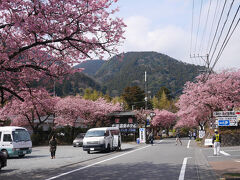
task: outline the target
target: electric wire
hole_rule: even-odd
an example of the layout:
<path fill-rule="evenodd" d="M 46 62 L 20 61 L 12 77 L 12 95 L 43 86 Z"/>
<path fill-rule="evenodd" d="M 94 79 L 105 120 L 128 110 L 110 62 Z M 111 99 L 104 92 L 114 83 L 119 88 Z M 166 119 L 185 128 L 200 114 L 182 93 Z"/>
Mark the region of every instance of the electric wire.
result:
<path fill-rule="evenodd" d="M 212 1 L 210 0 L 210 3 L 208 9 L 206 20 L 204 27 L 202 38 L 200 43 L 200 47 L 199 50 L 200 48 L 199 52 L 202 53 L 202 50 L 203 46 L 202 48 L 203 44 L 204 40 L 205 40 L 205 36 L 208 22 L 209 16 L 209 14 L 211 6 Z"/>
<path fill-rule="evenodd" d="M 213 69 L 220 58 L 222 54 L 230 39 L 237 27 L 240 21 L 240 18 L 239 18 L 232 31 L 230 35 L 229 34 L 231 29 L 237 15 L 239 13 L 240 5 L 239 5 L 236 13 L 235 14 L 234 18 L 232 22 L 228 32 L 225 38 L 220 50 L 216 59 L 212 67 L 212 69 Z M 229 38 L 228 36 L 229 35 Z"/>
<path fill-rule="evenodd" d="M 222 17 L 226 4 L 227 0 L 225 0 L 222 10 L 218 23 L 216 30 L 214 34 L 214 37 L 212 42 L 211 45 L 210 49 L 208 53 L 210 56 L 212 48 L 217 34 L 218 30 Z M 211 59 L 210 62 L 211 64 Z"/>
<path fill-rule="evenodd" d="M 200 14 L 199 16 L 198 25 L 197 31 L 196 40 L 195 46 L 194 55 L 196 53 L 196 49 L 198 42 L 198 38 L 199 30 L 201 19 L 202 10 L 202 6 L 203 0 L 201 0 Z"/>
<path fill-rule="evenodd" d="M 190 56 L 191 58 L 192 48 L 192 40 L 193 32 L 193 28 L 194 14 L 194 0 L 193 0 L 192 9 L 192 21 L 191 32 L 191 36 L 190 49 Z"/>
<path fill-rule="evenodd" d="M 232 8 L 233 4 L 235 0 L 232 0 L 232 2 L 229 9 L 224 23 L 220 32 L 220 34 L 217 41 L 213 52 L 210 59 L 210 62 L 212 62 L 212 60 L 217 48 L 222 35 L 224 29 L 228 20 L 230 12 Z"/>
<path fill-rule="evenodd" d="M 213 19 L 211 27 L 209 36 L 207 45 L 206 52 L 208 51 L 210 43 L 212 32 L 215 21 L 216 16 L 218 7 L 219 5 L 219 0 L 217 0 L 217 2 L 215 10 Z"/>

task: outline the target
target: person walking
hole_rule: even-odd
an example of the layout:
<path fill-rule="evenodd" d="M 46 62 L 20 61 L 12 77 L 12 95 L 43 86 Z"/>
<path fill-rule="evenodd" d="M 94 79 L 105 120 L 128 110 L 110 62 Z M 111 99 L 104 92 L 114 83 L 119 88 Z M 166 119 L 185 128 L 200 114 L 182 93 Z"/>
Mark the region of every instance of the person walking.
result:
<path fill-rule="evenodd" d="M 196 139 L 196 132 L 194 130 L 193 135 L 195 141 Z"/>
<path fill-rule="evenodd" d="M 188 133 L 189 137 L 190 141 L 192 137 L 192 131 L 189 131 L 189 135 Z"/>
<path fill-rule="evenodd" d="M 176 132 L 176 145 L 178 145 L 178 141 L 182 146 L 182 143 L 180 138 L 180 134 L 178 130 Z"/>
<path fill-rule="evenodd" d="M 213 147 L 214 151 L 214 156 L 219 156 L 220 154 L 220 148 L 221 140 L 221 136 L 216 128 L 215 133 L 212 138 Z"/>
<path fill-rule="evenodd" d="M 149 135 L 149 141 L 151 144 L 152 146 L 153 144 L 153 134 L 152 131 Z"/>
<path fill-rule="evenodd" d="M 55 137 L 55 135 L 53 135 L 49 142 L 51 157 L 51 159 L 55 158 L 55 156 L 57 145 L 57 141 Z"/>

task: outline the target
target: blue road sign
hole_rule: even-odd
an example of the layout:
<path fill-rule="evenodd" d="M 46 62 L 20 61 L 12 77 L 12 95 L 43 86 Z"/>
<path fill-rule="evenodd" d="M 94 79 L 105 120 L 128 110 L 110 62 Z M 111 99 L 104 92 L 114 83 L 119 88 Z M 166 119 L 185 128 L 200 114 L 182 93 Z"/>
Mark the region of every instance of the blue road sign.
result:
<path fill-rule="evenodd" d="M 218 122 L 218 126 L 229 126 L 230 124 L 230 120 L 219 120 Z"/>

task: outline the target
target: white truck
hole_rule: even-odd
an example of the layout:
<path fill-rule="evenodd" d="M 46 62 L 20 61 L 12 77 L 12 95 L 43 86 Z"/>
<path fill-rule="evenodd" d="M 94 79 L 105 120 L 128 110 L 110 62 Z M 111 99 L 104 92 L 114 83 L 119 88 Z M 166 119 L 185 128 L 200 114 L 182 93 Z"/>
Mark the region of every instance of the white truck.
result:
<path fill-rule="evenodd" d="M 12 126 L 7 126 L 3 127 L 0 127 L 0 151 L 1 151 L 8 157 L 15 156 L 24 157 L 26 153 L 27 154 L 30 154 L 32 151 L 32 142 L 29 133 L 26 129 L 22 127 Z"/>
<path fill-rule="evenodd" d="M 95 128 L 89 129 L 84 137 L 83 142 L 83 150 L 88 152 L 89 154 L 90 152 L 91 151 L 106 151 L 108 152 L 112 150 L 120 150 L 121 148 L 121 134 L 119 128 L 115 127 L 103 127 L 99 128 Z"/>

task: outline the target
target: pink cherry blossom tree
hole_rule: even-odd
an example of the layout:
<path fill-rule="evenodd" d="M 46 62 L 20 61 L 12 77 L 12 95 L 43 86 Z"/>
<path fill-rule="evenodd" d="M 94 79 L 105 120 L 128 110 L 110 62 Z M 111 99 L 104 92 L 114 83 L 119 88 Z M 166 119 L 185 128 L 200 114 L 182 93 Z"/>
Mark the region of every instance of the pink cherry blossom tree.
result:
<path fill-rule="evenodd" d="M 109 102 L 108 102 L 103 98 L 99 98 L 99 99 L 93 102 L 93 106 L 91 109 L 91 118 L 89 122 L 93 127 L 96 127 L 107 126 L 111 125 L 110 120 L 110 116 L 107 116 L 111 113 L 115 111 L 122 111 L 122 107 L 121 107 L 120 103 L 116 103 L 116 104 Z"/>
<path fill-rule="evenodd" d="M 137 121 L 138 124 L 145 124 L 147 119 L 147 116 L 151 114 L 149 113 L 153 111 L 151 110 L 147 110 L 143 109 L 141 110 L 134 110 L 134 111 Z"/>
<path fill-rule="evenodd" d="M 67 98 L 62 98 L 56 105 L 55 110 L 56 108 L 56 117 L 55 122 L 59 125 L 68 125 L 74 127 L 77 120 L 79 118 L 85 119 L 85 123 L 89 126 L 91 127 L 101 126 L 105 126 L 110 124 L 110 118 L 108 115 L 109 113 L 122 110 L 122 109 L 119 103 L 115 104 L 111 103 L 108 103 L 105 99 L 101 98 L 95 101 L 90 100 L 86 100 L 80 97 L 65 97 Z"/>
<path fill-rule="evenodd" d="M 159 110 L 158 109 L 154 110 L 154 111 L 156 115 L 154 116 L 152 121 L 151 122 L 152 125 L 155 126 L 159 126 L 167 129 L 167 134 L 169 130 L 172 126 L 174 126 L 175 125 L 177 118 L 176 114 L 173 113 L 166 110 Z"/>
<path fill-rule="evenodd" d="M 116 45 L 120 43 L 123 39 L 124 29 L 125 25 L 121 19 L 117 18 L 112 15 L 119 9 L 114 9 L 112 5 L 118 0 L 78 0 L 11 0 L 0 0 L 0 71 L 0 99 L 2 106 L 10 97 L 14 96 L 23 101 L 26 97 L 20 92 L 25 91 L 25 88 L 30 86 L 33 81 L 38 81 L 41 79 L 54 78 L 58 78 L 65 74 L 72 72 L 71 65 L 78 63 L 83 59 L 90 58 L 97 56 L 101 57 L 105 53 L 112 54 L 117 52 Z"/>
<path fill-rule="evenodd" d="M 1 110 L 0 115 L 1 119 L 11 119 L 11 125 L 31 127 L 34 133 L 35 133 L 42 124 L 47 121 L 50 116 L 54 114 L 54 109 L 56 102 L 60 99 L 56 97 L 51 97 L 45 89 L 40 89 L 38 90 L 34 90 L 29 93 L 30 92 L 21 92 L 20 95 L 24 97 L 25 97 L 25 101 L 23 102 L 17 98 L 15 98 L 11 101 L 6 104 Z"/>
<path fill-rule="evenodd" d="M 179 109 L 178 113 L 179 119 L 177 126 L 183 125 L 188 126 L 196 126 L 198 125 L 203 126 L 207 123 L 209 123 L 212 118 L 213 111 L 226 110 L 232 111 L 234 107 L 240 107 L 240 70 L 237 71 L 229 72 L 225 71 L 218 74 L 211 74 L 206 82 L 202 82 L 200 77 L 197 78 L 197 82 L 190 82 L 186 83 L 184 89 L 183 93 L 180 97 L 177 105 Z"/>

